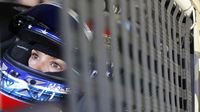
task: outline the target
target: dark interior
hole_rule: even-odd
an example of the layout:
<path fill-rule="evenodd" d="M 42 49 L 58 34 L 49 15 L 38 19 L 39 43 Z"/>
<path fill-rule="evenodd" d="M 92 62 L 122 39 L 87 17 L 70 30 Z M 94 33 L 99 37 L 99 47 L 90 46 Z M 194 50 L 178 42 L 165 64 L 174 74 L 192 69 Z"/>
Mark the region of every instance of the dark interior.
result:
<path fill-rule="evenodd" d="M 11 45 L 12 45 L 13 42 L 15 42 L 16 37 L 14 37 L 12 33 L 9 30 L 9 24 L 13 16 L 19 13 L 28 9 L 30 7 L 19 4 L 13 3 L 4 2 L 0 2 L 0 15 L 1 13 L 0 18 L 0 47 L 1 51 L 0 55 L 1 54 Z"/>

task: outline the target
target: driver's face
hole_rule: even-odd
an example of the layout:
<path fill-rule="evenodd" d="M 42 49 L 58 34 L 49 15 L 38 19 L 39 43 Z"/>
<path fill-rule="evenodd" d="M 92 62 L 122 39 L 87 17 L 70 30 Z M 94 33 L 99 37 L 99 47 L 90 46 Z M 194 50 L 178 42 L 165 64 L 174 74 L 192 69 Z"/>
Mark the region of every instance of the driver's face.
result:
<path fill-rule="evenodd" d="M 31 55 L 28 61 L 28 66 L 37 70 L 44 72 L 60 72 L 65 70 L 66 68 L 66 63 L 62 60 L 48 55 L 40 51 L 36 50 L 32 50 Z"/>

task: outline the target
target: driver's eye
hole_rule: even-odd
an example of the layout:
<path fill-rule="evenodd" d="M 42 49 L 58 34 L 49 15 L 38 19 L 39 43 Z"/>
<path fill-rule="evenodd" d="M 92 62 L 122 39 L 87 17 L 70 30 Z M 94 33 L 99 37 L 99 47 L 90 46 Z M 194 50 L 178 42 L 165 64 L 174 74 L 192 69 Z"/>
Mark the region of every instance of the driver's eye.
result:
<path fill-rule="evenodd" d="M 61 71 L 59 70 L 63 70 L 62 69 L 61 65 L 55 62 L 52 62 L 51 65 L 51 67 L 55 69 Z"/>
<path fill-rule="evenodd" d="M 39 55 L 36 53 L 32 53 L 31 55 L 31 59 L 35 60 L 39 59 Z"/>

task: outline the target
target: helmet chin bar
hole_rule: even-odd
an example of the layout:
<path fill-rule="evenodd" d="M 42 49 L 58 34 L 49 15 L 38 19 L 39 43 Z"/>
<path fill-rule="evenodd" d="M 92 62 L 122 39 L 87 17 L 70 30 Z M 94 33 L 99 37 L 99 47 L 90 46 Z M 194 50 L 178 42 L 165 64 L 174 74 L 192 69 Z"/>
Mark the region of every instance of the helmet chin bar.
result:
<path fill-rule="evenodd" d="M 2 59 L 0 63 L 1 63 L 1 71 L 0 76 L 1 92 L 2 92 L 11 96 L 12 97 L 16 98 L 16 99 L 25 101 L 29 103 L 40 102 L 53 102 L 60 101 L 60 99 L 64 98 L 65 95 L 69 94 L 70 90 L 66 85 L 47 80 L 43 78 L 37 77 L 29 73 L 19 69 L 13 66 L 7 62 L 6 61 L 5 59 Z"/>

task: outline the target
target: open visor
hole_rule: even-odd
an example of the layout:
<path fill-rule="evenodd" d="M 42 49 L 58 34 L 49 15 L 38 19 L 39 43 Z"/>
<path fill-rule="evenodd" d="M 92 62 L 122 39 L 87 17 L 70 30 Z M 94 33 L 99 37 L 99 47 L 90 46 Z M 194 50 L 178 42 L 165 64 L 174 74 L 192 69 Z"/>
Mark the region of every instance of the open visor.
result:
<path fill-rule="evenodd" d="M 49 102 L 53 101 L 54 102 L 58 101 L 64 97 L 64 95 L 68 94 L 69 90 L 69 87 L 64 82 L 61 78 L 56 77 L 48 75 L 44 73 L 39 73 L 40 72 L 35 70 L 27 71 L 31 68 L 28 68 L 22 64 L 16 62 L 13 63 L 14 59 L 13 61 L 7 54 L 1 61 L 1 72 L 0 76 L 1 84 L 1 90 L 4 94 L 8 94 L 12 97 L 29 103 L 33 103 L 41 101 L 45 102 L 45 101 Z M 12 64 L 10 63 L 12 60 Z M 37 72 L 37 73 L 33 73 L 33 72 Z M 23 69 L 27 69 L 27 70 L 25 70 Z"/>

